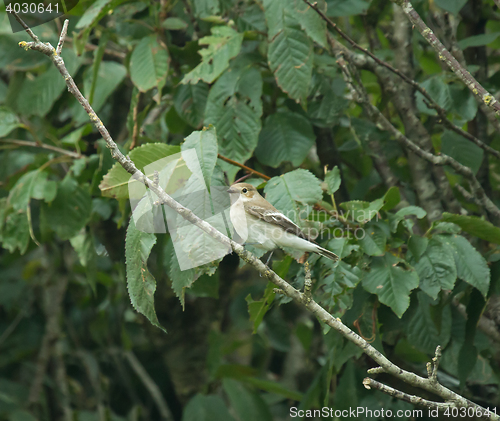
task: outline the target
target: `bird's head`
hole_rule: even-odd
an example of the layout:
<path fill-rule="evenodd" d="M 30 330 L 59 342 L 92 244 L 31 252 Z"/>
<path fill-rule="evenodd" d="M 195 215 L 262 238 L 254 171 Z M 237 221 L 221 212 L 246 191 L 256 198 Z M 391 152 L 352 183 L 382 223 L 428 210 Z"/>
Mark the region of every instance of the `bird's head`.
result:
<path fill-rule="evenodd" d="M 240 199 L 243 201 L 248 201 L 256 196 L 260 196 L 256 188 L 248 183 L 236 183 L 231 186 L 227 191 L 231 196 L 232 199 L 236 200 Z"/>

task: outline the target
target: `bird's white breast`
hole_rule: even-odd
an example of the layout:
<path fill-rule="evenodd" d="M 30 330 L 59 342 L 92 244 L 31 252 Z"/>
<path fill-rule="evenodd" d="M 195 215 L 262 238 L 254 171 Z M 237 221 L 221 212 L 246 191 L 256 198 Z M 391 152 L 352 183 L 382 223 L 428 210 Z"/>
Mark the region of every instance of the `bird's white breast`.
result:
<path fill-rule="evenodd" d="M 243 242 L 246 242 L 248 238 L 248 227 L 246 215 L 243 202 L 241 199 L 239 199 L 231 205 L 230 210 L 230 216 L 231 222 L 236 232 Z"/>

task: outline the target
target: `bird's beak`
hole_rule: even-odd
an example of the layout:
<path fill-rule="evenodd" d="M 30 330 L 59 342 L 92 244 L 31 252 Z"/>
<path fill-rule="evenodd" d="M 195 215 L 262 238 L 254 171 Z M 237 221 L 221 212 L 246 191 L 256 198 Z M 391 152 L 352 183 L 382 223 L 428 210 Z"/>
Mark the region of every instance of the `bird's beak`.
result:
<path fill-rule="evenodd" d="M 233 194 L 231 193 L 235 193 L 239 192 L 237 190 L 230 187 L 227 191 L 228 193 Z"/>

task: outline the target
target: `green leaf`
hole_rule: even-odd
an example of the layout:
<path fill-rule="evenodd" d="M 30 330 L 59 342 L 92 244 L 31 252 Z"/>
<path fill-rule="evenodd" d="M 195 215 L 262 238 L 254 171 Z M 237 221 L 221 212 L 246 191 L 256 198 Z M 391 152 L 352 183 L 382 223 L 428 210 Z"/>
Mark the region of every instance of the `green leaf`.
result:
<path fill-rule="evenodd" d="M 265 187 L 266 199 L 274 205 L 278 209 L 298 224 L 299 219 L 297 202 L 304 205 L 308 204 L 311 205 L 321 201 L 322 193 L 320 182 L 313 174 L 306 170 L 302 169 L 298 169 L 282 175 L 279 177 L 274 177 L 268 181 Z"/>
<path fill-rule="evenodd" d="M 384 206 L 380 209 L 386 211 L 393 209 L 400 201 L 401 200 L 399 188 L 394 186 L 394 187 L 389 188 L 389 189 L 386 193 L 383 198 L 384 202 Z"/>
<path fill-rule="evenodd" d="M 457 272 L 453 255 L 453 249 L 437 240 L 433 238 L 429 242 L 427 247 L 418 260 L 415 258 L 410 258 L 409 263 L 414 267 L 418 274 L 420 281 L 420 289 L 435 300 L 441 290 L 449 291 L 453 289 L 457 278 Z"/>
<path fill-rule="evenodd" d="M 431 227 L 431 230 L 435 232 L 439 232 L 449 234 L 457 234 L 461 232 L 461 228 L 457 225 L 453 223 L 449 222 L 442 222 L 434 221 Z"/>
<path fill-rule="evenodd" d="M 261 6 L 254 3 L 251 3 L 246 5 L 242 14 L 237 18 L 238 28 L 241 32 L 246 31 L 257 31 L 262 33 L 266 33 L 267 29 L 264 14 Z"/>
<path fill-rule="evenodd" d="M 257 158 L 261 163 L 275 168 L 285 161 L 290 161 L 295 168 L 302 163 L 315 141 L 315 136 L 311 125 L 307 119 L 300 114 L 289 112 L 282 112 L 271 115 L 267 117 L 263 128 L 259 136 L 259 142 L 255 152 Z"/>
<path fill-rule="evenodd" d="M 95 91 L 92 104 L 91 105 L 95 112 L 99 112 L 106 102 L 108 98 L 116 89 L 124 79 L 127 73 L 126 68 L 122 64 L 110 61 L 102 61 L 97 73 L 97 78 L 95 82 Z M 88 122 L 88 115 L 79 102 L 74 102 L 73 109 L 74 120 L 82 124 Z M 84 74 L 84 95 L 88 98 L 90 94 L 93 78 L 92 68 L 87 68 Z M 80 129 L 83 130 L 84 126 Z"/>
<path fill-rule="evenodd" d="M 387 241 L 387 237 L 383 229 L 377 225 L 370 224 L 370 225 L 364 228 L 364 233 L 363 238 L 359 239 L 359 243 L 364 253 L 371 256 L 380 256 L 384 255 Z"/>
<path fill-rule="evenodd" d="M 75 236 L 87 223 L 91 212 L 91 197 L 88 191 L 88 188 L 84 188 L 77 183 L 78 182 L 68 175 L 59 185 L 56 197 L 50 205 L 45 205 L 45 214 L 49 225 L 58 235 L 63 241 Z"/>
<path fill-rule="evenodd" d="M 362 278 L 363 273 L 359 267 L 351 266 L 342 260 L 338 262 L 326 261 L 323 267 L 326 271 L 322 272 L 320 277 L 321 281 L 317 289 L 324 292 L 321 298 L 321 303 L 330 308 L 330 313 L 337 317 L 341 317 L 348 309 L 352 307 L 354 290 Z M 328 248 L 338 254 L 342 258 L 347 257 L 353 249 L 360 248 L 356 245 L 348 245 L 347 239 L 332 239 L 328 244 Z"/>
<path fill-rule="evenodd" d="M 32 192 L 31 197 L 38 200 L 43 200 L 47 203 L 52 202 L 56 196 L 57 192 L 57 183 L 52 180 L 48 180 L 46 176 L 41 176 L 43 177 L 38 178 L 34 184 Z"/>
<path fill-rule="evenodd" d="M 483 149 L 454 132 L 447 130 L 445 130 L 442 136 L 442 144 L 441 151 L 442 153 L 450 156 L 462 164 L 470 168 L 476 174 L 482 163 L 484 153 Z"/>
<path fill-rule="evenodd" d="M 273 39 L 283 28 L 283 15 L 286 4 L 286 0 L 263 0 L 264 11 L 268 29 L 268 40 Z"/>
<path fill-rule="evenodd" d="M 129 198 L 129 188 L 128 184 L 130 180 L 131 176 L 119 163 L 115 163 L 104 177 L 99 186 L 103 196 L 108 197 L 113 197 L 117 199 Z M 168 145 L 160 143 L 150 143 L 133 149 L 128 155 L 135 164 L 138 169 L 142 171 L 144 167 L 161 159 L 175 154 L 180 152 L 180 146 Z M 145 175 L 152 179 L 154 172 Z M 156 170 L 160 171 L 162 168 L 160 167 Z"/>
<path fill-rule="evenodd" d="M 161 25 L 164 28 L 168 30 L 182 30 L 187 29 L 188 25 L 185 21 L 176 17 L 169 17 L 163 21 Z"/>
<path fill-rule="evenodd" d="M 390 226 L 392 232 L 396 232 L 398 226 L 400 222 L 404 220 L 408 223 L 407 226 L 408 229 L 411 230 L 412 224 L 411 220 L 405 220 L 405 217 L 415 215 L 419 219 L 423 218 L 427 215 L 425 210 L 420 207 L 416 206 L 408 206 L 397 211 L 396 214 L 390 217 Z"/>
<path fill-rule="evenodd" d="M 344 238 L 335 238 L 331 239 L 328 243 L 328 249 L 332 251 L 340 257 L 341 260 L 348 256 L 354 251 L 359 250 L 360 246 L 356 244 L 351 244 L 347 238 L 343 237 Z"/>
<path fill-rule="evenodd" d="M 462 8 L 467 2 L 467 0 L 435 0 L 435 2 L 438 6 L 447 11 L 457 16 L 459 12 Z"/>
<path fill-rule="evenodd" d="M 186 292 L 197 297 L 208 297 L 212 298 L 219 299 L 219 289 L 220 285 L 218 276 L 211 276 L 207 274 L 202 274 L 191 286 Z"/>
<path fill-rule="evenodd" d="M 182 421 L 236 421 L 229 413 L 225 403 L 219 396 L 211 395 L 206 396 L 198 394 L 188 402 L 183 411 Z"/>
<path fill-rule="evenodd" d="M 78 129 L 72 131 L 61 139 L 60 140 L 63 145 L 70 145 L 74 147 L 80 141 L 84 131 L 90 126 L 90 124 L 86 124 L 88 125 L 83 126 Z M 86 112 L 85 115 L 87 115 Z"/>
<path fill-rule="evenodd" d="M 285 8 L 283 20 L 283 27 L 270 42 L 268 52 L 269 66 L 275 77 L 279 87 L 293 99 L 297 102 L 306 103 L 306 99 L 308 94 L 311 80 L 313 64 L 313 43 L 304 33 L 299 24 Z"/>
<path fill-rule="evenodd" d="M 383 207 L 385 203 L 385 195 L 383 198 L 377 199 L 371 202 L 360 201 L 356 200 L 342 203 L 340 206 L 346 210 L 345 218 L 351 221 L 355 221 L 359 223 L 363 224 L 373 219 Z"/>
<path fill-rule="evenodd" d="M 33 198 L 47 202 L 51 202 L 55 197 L 57 188 L 56 183 L 48 180 L 48 173 L 40 170 L 36 170 L 25 173 L 12 188 L 9 194 L 9 202 L 15 211 L 24 210 L 28 207 L 30 199 Z"/>
<path fill-rule="evenodd" d="M 438 307 L 440 306 L 433 306 L 429 297 L 421 292 L 417 294 L 418 298 L 418 306 L 415 312 L 412 312 L 412 316 L 407 326 L 407 339 L 417 349 L 428 354 L 434 354 L 437 346 L 439 345 L 444 349 L 449 342 L 451 334 L 452 318 L 450 306 Z"/>
<path fill-rule="evenodd" d="M 327 193 L 331 195 L 335 193 L 340 187 L 341 183 L 340 171 L 338 167 L 336 165 L 332 170 L 327 173 L 325 177 L 325 181 L 327 185 Z"/>
<path fill-rule="evenodd" d="M 302 0 L 293 0 L 293 5 L 289 7 L 285 1 L 285 7 L 287 7 L 293 11 L 293 15 L 307 35 L 315 42 L 324 48 L 328 48 L 327 37 L 327 27 L 326 23 L 317 12 L 310 7 Z M 322 11 L 326 13 L 327 9 L 325 0 L 321 0 L 316 3 L 316 6 Z"/>
<path fill-rule="evenodd" d="M 193 2 L 194 4 L 195 16 L 199 18 L 204 18 L 217 15 L 220 13 L 220 7 L 219 0 L 194 0 Z"/>
<path fill-rule="evenodd" d="M 24 49 L 20 48 L 18 43 L 22 41 L 26 41 L 26 33 L 24 31 L 13 34 L 11 33 L 0 33 L 0 50 L 3 54 L 0 54 L 0 68 L 6 71 L 20 71 L 25 72 L 36 68 L 47 63 L 47 58 L 42 54 L 29 54 Z M 2 19 L 0 16 L 0 28 L 2 24 L 4 24 L 4 28 L 11 32 L 8 22 L 7 13 L 2 12 L 2 16 L 7 20 L 1 23 Z M 49 36 L 54 36 L 53 29 L 46 25 L 45 28 Z M 9 86 L 13 81 L 13 76 L 9 81 Z"/>
<path fill-rule="evenodd" d="M 471 36 L 461 40 L 458 43 L 458 47 L 463 50 L 469 47 L 475 47 L 487 45 L 494 41 L 500 36 L 500 32 L 495 32 L 493 33 L 483 34 Z"/>
<path fill-rule="evenodd" d="M 274 300 L 275 294 L 273 291 L 274 287 L 274 284 L 268 282 L 263 298 L 257 301 L 253 300 L 249 293 L 245 299 L 248 305 L 248 310 L 250 317 L 250 319 L 253 323 L 253 334 L 257 333 L 257 330 L 261 323 L 270 306 Z"/>
<path fill-rule="evenodd" d="M 174 94 L 174 105 L 176 110 L 180 117 L 193 127 L 196 128 L 200 128 L 203 122 L 209 89 L 208 84 L 201 82 L 194 84 L 180 84 L 177 88 Z"/>
<path fill-rule="evenodd" d="M 194 269 L 181 270 L 179 264 L 173 244 L 172 240 L 170 237 L 165 250 L 164 260 L 168 263 L 168 269 L 169 277 L 172 283 L 171 285 L 174 292 L 179 299 L 184 310 L 185 300 L 185 289 L 190 288 L 195 280 L 195 276 L 196 274 Z"/>
<path fill-rule="evenodd" d="M 199 40 L 199 45 L 207 45 L 208 47 L 199 51 L 202 58 L 202 62 L 182 79 L 181 83 L 185 84 L 190 83 L 196 84 L 200 79 L 208 83 L 212 83 L 228 68 L 230 60 L 239 54 L 244 35 L 238 33 L 229 27 L 225 26 L 211 27 L 212 35 L 203 38 Z"/>
<path fill-rule="evenodd" d="M 76 25 L 76 29 L 80 29 L 85 28 L 94 24 L 100 15 L 101 11 L 108 5 L 113 1 L 111 0 L 98 0 L 91 5 L 85 12 L 80 19 Z"/>
<path fill-rule="evenodd" d="M 235 411 L 240 421 L 254 421 L 256 420 L 269 421 L 273 420 L 273 417 L 268 406 L 261 396 L 254 391 L 248 390 L 241 382 L 231 379 L 225 378 L 223 381 L 223 386 L 224 390 L 228 396 L 232 407 Z"/>
<path fill-rule="evenodd" d="M 234 61 L 229 70 L 222 75 L 212 87 L 208 96 L 205 114 L 205 125 L 211 124 L 216 126 L 219 145 L 219 153 L 224 156 L 242 164 L 251 157 L 258 142 L 258 136 L 261 129 L 262 101 L 262 77 L 259 71 L 251 66 L 246 58 L 238 59 Z M 232 180 L 239 168 L 225 163 L 221 164 L 223 170 L 227 172 L 228 177 Z"/>
<path fill-rule="evenodd" d="M 18 94 L 18 100 L 17 104 L 19 112 L 25 116 L 36 115 L 43 118 L 50 110 L 55 102 L 67 87 L 64 79 L 58 70 L 55 66 L 50 66 L 48 70 L 32 80 L 25 80 Z M 81 58 L 76 57 L 73 51 L 69 49 L 65 49 L 64 61 L 66 65 L 68 72 L 74 76 L 81 62 Z"/>
<path fill-rule="evenodd" d="M 483 257 L 464 237 L 456 235 L 438 235 L 434 237 L 444 245 L 448 245 L 453 250 L 453 254 L 457 270 L 457 276 L 477 289 L 486 297 L 489 288 L 490 280 L 490 270 L 487 265 L 486 261 Z"/>
<path fill-rule="evenodd" d="M 79 234 L 74 237 L 70 238 L 71 245 L 77 254 L 81 265 L 86 268 L 88 282 L 94 292 L 96 291 L 96 260 L 97 256 L 94 245 L 92 235 L 91 235 L 83 230 Z"/>
<path fill-rule="evenodd" d="M 333 79 L 313 72 L 312 88 L 309 94 L 307 114 L 313 125 L 323 128 L 331 128 L 338 122 L 341 115 L 347 109 L 349 102 L 340 94 L 345 90 L 337 88 L 340 85 L 345 85 L 344 81 L 340 79 Z M 314 57 L 316 67 L 318 66 L 318 55 Z M 329 70 L 332 66 L 324 66 Z M 358 145 L 355 141 L 355 146 L 357 149 Z M 332 86 L 336 84 L 336 89 Z"/>
<path fill-rule="evenodd" d="M 337 17 L 348 16 L 363 14 L 366 12 L 370 5 L 370 3 L 366 1 L 360 0 L 327 0 L 327 16 Z"/>
<path fill-rule="evenodd" d="M 156 288 L 156 281 L 147 268 L 147 261 L 153 246 L 156 242 L 156 236 L 151 233 L 147 233 L 137 230 L 133 218 L 131 218 L 127 230 L 125 252 L 127 280 L 127 289 L 134 309 L 148 318 L 151 323 L 166 332 L 159 322 L 154 307 L 154 295 Z"/>
<path fill-rule="evenodd" d="M 9 194 L 9 203 L 15 211 L 24 210 L 28 207 L 29 200 L 31 199 L 33 187 L 38 176 L 42 177 L 47 178 L 47 173 L 43 172 L 41 174 L 38 170 L 34 170 L 23 174 L 12 188 Z"/>
<path fill-rule="evenodd" d="M 145 92 L 156 86 L 160 92 L 165 83 L 169 68 L 170 58 L 168 52 L 164 46 L 158 42 L 156 36 L 148 36 L 141 40 L 134 49 L 130 61 L 130 75 L 133 83 L 141 92 Z"/>
<path fill-rule="evenodd" d="M 19 249 L 20 253 L 24 254 L 28 248 L 30 236 L 29 229 L 29 224 L 26 212 L 24 209 L 19 211 L 10 213 L 7 217 L 2 231 L 0 237 L 2 241 L 2 246 L 12 254 L 17 249 Z M 0 221 L 0 227 L 2 221 Z"/>
<path fill-rule="evenodd" d="M 429 241 L 429 239 L 425 237 L 421 237 L 416 235 L 412 235 L 409 240 L 408 243 L 408 248 L 411 253 L 412 253 L 412 257 L 418 262 L 421 256 L 422 256 L 426 249 L 428 245 Z"/>
<path fill-rule="evenodd" d="M 427 80 L 420 84 L 437 104 L 446 110 L 450 110 L 453 105 L 453 99 L 450 90 L 449 85 L 445 82 L 441 76 L 436 76 Z M 419 92 L 416 93 L 416 102 L 418 110 L 423 113 L 430 115 L 437 115 L 437 112 L 433 109 L 428 108 L 425 103 L 423 95 Z"/>
<path fill-rule="evenodd" d="M 217 161 L 218 149 L 215 127 L 211 126 L 209 128 L 205 128 L 201 131 L 192 132 L 181 146 L 182 155 L 189 169 L 194 173 L 198 173 L 198 168 L 200 168 L 202 173 L 200 179 L 204 179 L 206 188 L 210 191 L 210 184 L 214 170 Z M 194 149 L 196 151 L 197 161 L 193 160 L 186 152 L 190 149 Z"/>
<path fill-rule="evenodd" d="M 122 64 L 111 61 L 102 61 L 97 74 L 97 79 L 95 83 L 95 91 L 92 104 L 94 111 L 99 111 L 105 103 L 110 94 L 116 89 L 126 76 L 126 69 Z M 90 82 L 90 71 L 85 76 L 84 87 L 86 95 L 90 93 L 91 80 Z"/>
<path fill-rule="evenodd" d="M 0 137 L 4 137 L 16 128 L 22 126 L 16 114 L 6 107 L 1 106 L 0 109 Z"/>
<path fill-rule="evenodd" d="M 478 107 L 478 103 L 475 98 L 471 91 L 466 87 L 459 87 L 455 85 L 451 85 L 449 89 L 453 102 L 451 109 L 451 111 L 466 121 L 470 121 L 474 119 L 477 113 Z"/>
<path fill-rule="evenodd" d="M 370 266 L 370 271 L 366 274 L 362 280 L 363 287 L 369 292 L 377 295 L 380 301 L 391 308 L 398 317 L 402 317 L 409 305 L 409 296 L 411 291 L 419 286 L 419 281 L 417 273 L 413 270 L 405 270 L 398 265 L 402 260 L 397 258 L 390 253 L 386 253 L 383 257 L 374 257 Z"/>
<path fill-rule="evenodd" d="M 246 376 L 239 376 L 238 379 L 239 381 L 244 382 L 267 392 L 282 396 L 288 399 L 300 401 L 303 395 L 299 392 L 291 390 L 287 388 L 279 383 L 254 377 Z"/>
<path fill-rule="evenodd" d="M 452 214 L 445 212 L 442 216 L 441 220 L 453 223 L 459 226 L 464 231 L 477 237 L 495 244 L 500 244 L 500 228 L 485 220 L 475 216 L 462 215 Z"/>

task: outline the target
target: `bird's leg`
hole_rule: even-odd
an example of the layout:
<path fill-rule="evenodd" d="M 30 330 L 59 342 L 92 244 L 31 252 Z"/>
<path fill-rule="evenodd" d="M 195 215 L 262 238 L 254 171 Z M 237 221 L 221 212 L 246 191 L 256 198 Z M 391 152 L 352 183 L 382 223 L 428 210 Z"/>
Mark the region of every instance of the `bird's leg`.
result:
<path fill-rule="evenodd" d="M 272 256 L 274 252 L 275 251 L 271 251 L 270 255 L 269 256 L 266 261 L 265 265 L 268 266 L 269 261 L 270 261 Z"/>
<path fill-rule="evenodd" d="M 266 261 L 265 265 L 268 266 L 268 264 L 274 252 L 275 251 L 271 251 L 271 254 L 270 252 L 269 256 Z M 262 277 L 262 275 L 263 274 L 259 273 L 259 276 Z"/>
<path fill-rule="evenodd" d="M 304 297 L 308 304 L 312 299 L 312 286 L 313 286 L 311 277 L 311 273 L 309 265 L 309 262 L 306 261 L 304 264 L 305 275 L 304 290 L 304 294 L 303 292 Z"/>

